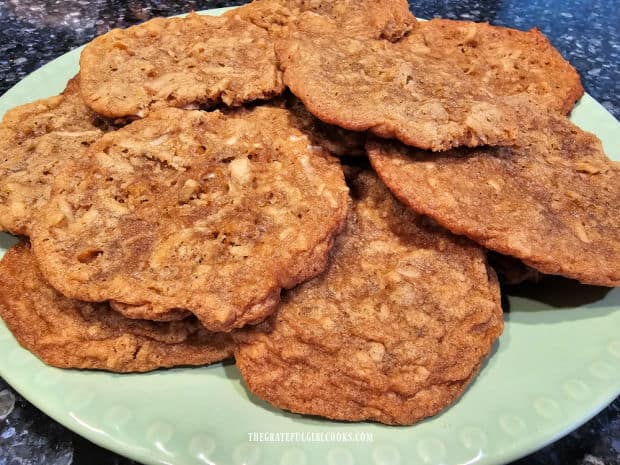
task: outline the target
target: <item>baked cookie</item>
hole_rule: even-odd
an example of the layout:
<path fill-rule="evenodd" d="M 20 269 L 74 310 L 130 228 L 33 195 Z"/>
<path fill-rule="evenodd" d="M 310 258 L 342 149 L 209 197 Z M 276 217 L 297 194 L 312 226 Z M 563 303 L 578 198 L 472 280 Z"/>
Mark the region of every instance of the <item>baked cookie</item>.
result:
<path fill-rule="evenodd" d="M 79 77 L 70 80 L 64 92 L 60 95 L 13 108 L 6 113 L 0 125 L 0 229 L 14 234 L 29 235 L 32 222 L 38 211 L 48 200 L 53 180 L 60 174 L 67 159 L 82 157 L 90 144 L 102 136 L 107 126 L 97 115 L 85 106 L 79 95 Z"/>
<path fill-rule="evenodd" d="M 495 95 L 513 95 L 524 92 L 533 96 L 538 103 L 554 111 L 566 114 L 570 112 L 576 102 L 584 93 L 578 73 L 562 56 L 538 29 L 523 31 L 481 23 L 443 19 L 434 19 L 426 22 L 419 22 L 415 30 L 402 41 L 404 46 L 438 56 L 442 56 L 445 61 L 457 67 Z"/>
<path fill-rule="evenodd" d="M 541 111 L 515 147 L 454 150 L 435 154 L 412 149 L 395 143 L 375 141 L 368 144 L 368 152 L 372 165 L 393 193 L 413 210 L 429 216 L 454 233 L 465 235 L 492 250 L 515 257 L 543 273 L 562 275 L 589 284 L 608 286 L 620 286 L 620 223 L 617 218 L 620 207 L 620 165 L 605 156 L 600 142 L 594 135 L 584 132 L 563 116 L 556 114 L 546 115 Z"/>
<path fill-rule="evenodd" d="M 310 12 L 327 18 L 335 22 L 339 29 L 352 34 L 395 41 L 401 38 L 412 30 L 416 23 L 416 19 L 411 12 L 407 0 L 255 0 L 247 4 L 225 13 L 225 16 L 235 16 L 251 22 L 277 36 L 281 36 L 287 34 L 287 26 L 298 18 L 303 12 Z"/>
<path fill-rule="evenodd" d="M 42 276 L 28 244 L 23 241 L 8 251 L 0 263 L 0 316 L 22 346 L 50 365 L 63 368 L 97 369 L 118 372 L 143 372 L 161 368 L 182 365 L 203 365 L 223 360 L 232 356 L 233 343 L 229 334 L 208 332 L 194 319 L 171 323 L 157 323 L 127 319 L 110 310 L 106 303 L 94 304 L 68 299 L 51 287 Z"/>
<path fill-rule="evenodd" d="M 86 46 L 81 56 L 81 91 L 85 102 L 97 112 L 108 117 L 142 117 L 154 109 L 165 107 L 193 107 L 223 103 L 230 106 L 236 106 L 249 101 L 269 98 L 284 91 L 276 60 L 273 42 L 266 31 L 240 18 L 203 16 L 191 14 L 184 18 L 157 18 L 127 29 L 115 29 L 97 38 Z"/>
<path fill-rule="evenodd" d="M 371 420 L 389 424 L 411 424 L 437 413 L 456 400 L 475 376 L 503 327 L 499 288 L 495 274 L 486 264 L 484 251 L 469 240 L 455 236 L 412 212 L 395 200 L 373 173 L 364 172 L 353 176 L 351 183 L 353 201 L 346 231 L 338 237 L 328 270 L 320 276 L 286 293 L 278 312 L 253 329 L 244 329 L 234 334 L 237 344 L 234 357 L 244 379 L 253 393 L 278 407 L 295 412 L 351 421 Z"/>
<path fill-rule="evenodd" d="M 356 131 L 368 130 L 381 137 L 396 138 L 409 145 L 432 150 L 444 150 L 459 146 L 504 145 L 513 143 L 520 124 L 512 104 L 505 102 L 453 63 L 445 60 L 443 56 L 429 53 L 426 47 L 413 47 L 405 40 L 398 43 L 345 35 L 333 22 L 321 17 L 304 13 L 297 22 L 295 31 L 278 42 L 276 48 L 283 72 L 284 82 L 312 114 L 327 123 Z"/>
<path fill-rule="evenodd" d="M 258 107 L 226 113 L 163 109 L 105 136 L 90 148 L 88 156 L 77 161 L 58 178 L 51 201 L 35 227 L 32 237 L 33 248 L 46 278 L 66 296 L 87 301 L 114 301 L 132 305 L 151 305 L 157 314 L 166 309 L 186 309 L 195 314 L 210 331 L 226 331 L 262 320 L 276 309 L 282 288 L 289 288 L 322 272 L 335 235 L 341 230 L 346 217 L 348 193 L 340 164 L 319 147 L 312 146 L 307 136 L 296 127 L 287 109 Z"/>
<path fill-rule="evenodd" d="M 109 304 L 111 309 L 130 319 L 134 319 L 165 322 L 182 320 L 191 316 L 191 312 L 182 309 L 158 308 L 150 304 L 134 305 L 130 305 L 120 302 L 110 301 Z"/>

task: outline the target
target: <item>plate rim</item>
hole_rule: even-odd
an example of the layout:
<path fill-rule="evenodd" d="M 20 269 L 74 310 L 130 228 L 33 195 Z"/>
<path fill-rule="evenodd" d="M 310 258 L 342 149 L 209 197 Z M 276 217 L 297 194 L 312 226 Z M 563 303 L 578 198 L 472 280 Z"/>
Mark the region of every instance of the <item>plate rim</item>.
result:
<path fill-rule="evenodd" d="M 30 395 L 28 383 L 13 382 L 10 376 L 0 373 L 3 379 L 17 392 L 29 402 L 52 419 L 74 433 L 107 450 L 145 465 L 180 465 L 153 457 L 152 455 L 137 448 L 116 440 L 114 436 L 99 434 L 83 424 L 69 414 L 67 409 L 60 407 L 58 403 L 48 407 L 40 402 L 36 394 Z M 483 457 L 478 461 L 472 463 L 472 465 L 491 463 L 496 464 L 505 464 L 522 458 L 544 448 L 562 438 L 580 427 L 610 405 L 620 394 L 620 382 L 616 390 L 596 401 L 596 407 L 583 414 L 578 421 L 564 421 L 555 434 L 550 435 L 541 442 L 531 441 L 532 446 L 495 455 L 493 461 L 489 462 Z M 14 341 L 14 345 L 21 350 L 27 352 L 14 337 L 2 319 L 0 317 L 0 331 L 5 330 Z M 208 366 L 190 368 L 196 370 L 223 365 L 226 362 L 218 362 Z M 219 463 L 208 461 L 207 465 L 236 465 L 232 462 Z M 67 370 L 46 365 L 46 367 L 63 372 Z M 416 425 L 409 425 L 402 428 L 412 428 Z M 69 371 L 88 371 L 82 370 L 69 369 Z M 560 425 L 560 421 L 556 421 L 555 425 Z M 37 400 L 32 402 L 31 397 Z M 30 356 L 36 357 L 29 352 Z"/>

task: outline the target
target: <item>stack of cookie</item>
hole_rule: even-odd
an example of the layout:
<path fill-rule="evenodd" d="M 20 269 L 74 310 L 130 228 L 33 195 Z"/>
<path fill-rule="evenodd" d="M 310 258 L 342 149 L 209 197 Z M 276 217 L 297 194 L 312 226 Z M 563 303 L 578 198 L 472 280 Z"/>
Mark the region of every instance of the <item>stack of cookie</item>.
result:
<path fill-rule="evenodd" d="M 25 237 L 0 261 L 0 315 L 22 345 L 52 366 L 136 372 L 180 365 L 205 365 L 233 356 L 250 390 L 279 408 L 344 420 L 410 424 L 438 412 L 457 399 L 477 373 L 503 328 L 499 282 L 487 258 L 488 250 L 508 255 L 526 274 L 501 266 L 509 277 L 556 273 L 591 285 L 620 286 L 620 167 L 605 156 L 599 140 L 570 123 L 566 116 L 583 92 L 577 73 L 537 30 L 524 32 L 482 24 L 446 20 L 416 21 L 404 0 L 338 0 L 334 1 L 258 0 L 219 17 L 158 18 L 128 29 L 111 31 L 85 46 L 79 72 L 61 95 L 12 109 L 0 125 L 0 229 Z"/>

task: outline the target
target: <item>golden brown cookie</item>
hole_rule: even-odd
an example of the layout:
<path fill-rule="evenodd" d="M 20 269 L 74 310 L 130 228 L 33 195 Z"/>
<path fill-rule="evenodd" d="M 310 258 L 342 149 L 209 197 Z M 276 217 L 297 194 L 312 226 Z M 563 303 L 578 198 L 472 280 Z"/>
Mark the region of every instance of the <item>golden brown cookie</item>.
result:
<path fill-rule="evenodd" d="M 41 274 L 28 244 L 23 242 L 8 251 L 0 263 L 0 315 L 19 343 L 49 365 L 64 368 L 99 369 L 116 372 L 143 372 L 161 368 L 182 365 L 202 365 L 216 362 L 230 357 L 234 348 L 230 335 L 222 333 L 212 333 L 206 330 L 194 319 L 170 323 L 157 323 L 127 319 L 110 310 L 106 303 L 94 304 L 72 300 L 63 296 L 49 285 Z"/>
<path fill-rule="evenodd" d="M 486 264 L 484 251 L 469 240 L 455 236 L 410 211 L 394 199 L 374 174 L 366 172 L 353 177 L 351 184 L 353 203 L 345 232 L 338 237 L 328 270 L 320 276 L 286 293 L 278 312 L 254 329 L 245 329 L 233 334 L 238 345 L 235 351 L 236 363 L 251 391 L 274 405 L 295 412 L 351 421 L 372 420 L 390 424 L 411 424 L 440 411 L 456 400 L 476 374 L 503 327 L 499 288 L 495 274 Z"/>
<path fill-rule="evenodd" d="M 266 31 L 240 18 L 203 16 L 191 14 L 184 18 L 157 18 L 127 29 L 115 29 L 97 38 L 84 49 L 81 56 L 81 92 L 86 103 L 97 112 L 109 117 L 142 117 L 154 109 L 165 107 L 183 107 L 224 103 L 230 106 L 236 106 L 248 101 L 270 98 L 284 90 L 276 61 L 273 42 Z"/>
<path fill-rule="evenodd" d="M 412 149 L 399 144 L 376 141 L 368 144 L 369 157 L 373 166 L 392 192 L 415 211 L 429 216 L 454 233 L 465 235 L 492 250 L 515 257 L 543 273 L 562 275 L 589 284 L 608 286 L 620 286 L 620 223 L 617 218 L 620 207 L 620 166 L 605 156 L 600 142 L 594 135 L 584 132 L 561 115 L 540 112 L 514 148 L 487 148 L 471 150 L 462 149 L 435 154 Z"/>
<path fill-rule="evenodd" d="M 283 72 L 284 82 L 303 103 L 309 111 L 324 122 L 355 131 L 368 130 L 382 137 L 398 139 L 407 144 L 426 149 L 443 150 L 458 146 L 503 145 L 513 143 L 520 124 L 512 104 L 505 102 L 475 79 L 440 55 L 431 53 L 421 45 L 412 46 L 407 40 L 396 43 L 346 35 L 330 21 L 315 15 L 302 14 L 296 25 L 297 29 L 289 36 L 279 41 L 276 48 Z"/>
<path fill-rule="evenodd" d="M 538 29 L 523 31 L 481 23 L 443 19 L 435 19 L 425 22 L 419 22 L 415 30 L 404 39 L 403 45 L 407 44 L 410 48 L 424 50 L 430 54 L 441 56 L 446 62 L 458 67 L 466 74 L 476 80 L 484 88 L 497 95 L 512 95 L 525 92 L 533 96 L 537 102 L 552 110 L 563 113 L 569 113 L 575 103 L 583 94 L 583 90 L 578 73 L 561 55 Z"/>
<path fill-rule="evenodd" d="M 328 18 L 336 23 L 339 29 L 357 35 L 387 39 L 393 41 L 398 40 L 410 31 L 416 23 L 415 18 L 410 11 L 407 0 L 255 0 L 247 4 L 225 13 L 225 16 L 236 16 L 251 22 L 277 36 L 286 35 L 286 27 L 297 19 L 303 12 L 309 12 Z"/>
<path fill-rule="evenodd" d="M 120 302 L 110 301 L 109 304 L 111 309 L 130 319 L 134 319 L 165 322 L 182 320 L 192 315 L 191 312 L 181 309 L 159 308 L 149 304 L 135 305 L 130 305 Z"/>
<path fill-rule="evenodd" d="M 43 273 L 53 286 L 69 297 L 89 301 L 114 301 L 132 305 L 151 304 L 158 314 L 163 309 L 188 309 L 210 330 L 225 331 L 264 319 L 277 308 L 281 288 L 289 288 L 323 271 L 334 236 L 341 230 L 346 216 L 348 192 L 339 163 L 319 147 L 312 146 L 307 136 L 297 127 L 287 110 L 267 106 L 226 113 L 163 109 L 102 138 L 90 148 L 88 155 L 69 167 L 55 184 L 53 197 L 33 232 L 32 244 Z"/>
<path fill-rule="evenodd" d="M 16 107 L 6 113 L 0 126 L 0 229 L 14 234 L 29 235 L 33 219 L 49 197 L 52 183 L 62 170 L 67 159 L 81 157 L 91 143 L 100 137 L 107 128 L 97 115 L 85 106 L 79 95 L 79 77 L 70 80 L 64 92 L 60 95 Z"/>

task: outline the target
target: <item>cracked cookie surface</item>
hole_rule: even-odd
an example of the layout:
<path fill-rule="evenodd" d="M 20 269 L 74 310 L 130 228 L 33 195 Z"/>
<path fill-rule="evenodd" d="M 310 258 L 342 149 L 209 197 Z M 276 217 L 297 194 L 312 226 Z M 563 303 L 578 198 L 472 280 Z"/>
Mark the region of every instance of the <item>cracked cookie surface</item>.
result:
<path fill-rule="evenodd" d="M 49 199 L 52 183 L 63 169 L 65 162 L 69 159 L 83 156 L 90 144 L 102 136 L 108 126 L 82 102 L 79 92 L 79 76 L 69 81 L 65 90 L 60 95 L 19 106 L 7 112 L 0 126 L 0 229 L 14 234 L 29 235 L 32 223 L 38 211 Z"/>
<path fill-rule="evenodd" d="M 276 61 L 273 42 L 266 31 L 240 18 L 215 17 L 191 14 L 184 18 L 157 18 L 127 29 L 115 29 L 97 38 L 85 47 L 80 59 L 82 96 L 87 104 L 97 112 L 110 118 L 142 117 L 153 110 L 164 107 L 193 107 L 223 103 L 230 106 L 237 106 L 253 100 L 270 98 L 281 93 L 284 89 Z"/>
<path fill-rule="evenodd" d="M 20 344 L 49 365 L 64 368 L 98 369 L 116 372 L 143 372 L 161 368 L 185 365 L 203 365 L 223 360 L 232 356 L 233 343 L 229 334 L 208 332 L 194 319 L 171 323 L 156 323 L 125 318 L 112 311 L 106 303 L 87 303 L 66 298 L 47 283 L 39 271 L 37 263 L 27 243 L 22 242 L 8 251 L 0 262 L 0 315 Z"/>
<path fill-rule="evenodd" d="M 212 331 L 226 331 L 262 320 L 276 309 L 282 288 L 289 288 L 323 271 L 334 236 L 340 231 L 346 218 L 348 191 L 339 163 L 320 147 L 313 146 L 286 109 L 258 107 L 225 113 L 162 109 L 113 133 L 109 133 L 90 148 L 89 155 L 75 162 L 57 180 L 51 201 L 35 227 L 32 237 L 33 249 L 48 280 L 67 297 L 90 301 L 114 301 L 131 305 L 151 305 L 157 314 L 168 309 L 185 309 L 195 314 Z"/>
<path fill-rule="evenodd" d="M 475 376 L 503 327 L 499 288 L 495 274 L 486 264 L 484 251 L 469 240 L 455 236 L 397 202 L 373 173 L 365 172 L 350 175 L 353 201 L 346 230 L 337 238 L 330 265 L 324 274 L 286 293 L 278 312 L 253 329 L 244 329 L 234 334 L 237 343 L 236 362 L 250 391 L 276 406 L 295 412 L 351 421 L 372 420 L 390 424 L 412 424 L 443 409 L 458 397 Z"/>
<path fill-rule="evenodd" d="M 443 19 L 433 19 L 429 21 L 418 22 L 416 29 L 403 40 L 403 46 L 439 57 L 458 68 L 484 88 L 499 96 L 510 96 L 525 92 L 540 105 L 557 112 L 567 114 L 583 94 L 583 88 L 578 74 L 572 66 L 537 28 L 526 31 L 474 22 Z"/>
<path fill-rule="evenodd" d="M 412 44 L 405 39 L 397 43 L 343 34 L 333 23 L 321 17 L 304 14 L 290 35 L 278 41 L 276 48 L 285 83 L 311 113 L 324 122 L 355 131 L 369 131 L 382 137 L 398 139 L 407 144 L 424 149 L 443 150 L 460 146 L 503 145 L 513 143 L 521 124 L 514 109 L 515 101 L 507 102 L 481 86 L 479 82 L 442 56 L 433 54 L 419 44 Z"/>
<path fill-rule="evenodd" d="M 302 13 L 309 12 L 327 18 L 336 23 L 339 29 L 355 35 L 386 39 L 392 41 L 398 40 L 408 33 L 416 25 L 416 20 L 410 10 L 407 0 L 255 0 L 247 4 L 225 13 L 225 16 L 236 16 L 249 21 L 277 36 L 285 35 L 289 24 L 297 20 Z"/>
<path fill-rule="evenodd" d="M 520 259 L 527 265 L 543 273 L 562 275 L 589 284 L 607 286 L 620 286 L 620 223 L 617 218 L 620 207 L 620 165 L 605 156 L 601 143 L 595 136 L 580 129 L 563 116 L 541 112 L 515 147 L 462 149 L 433 154 L 409 148 L 399 144 L 377 141 L 367 144 L 371 164 L 393 193 L 413 210 L 431 217 L 454 233 L 467 236 L 490 249 Z"/>

